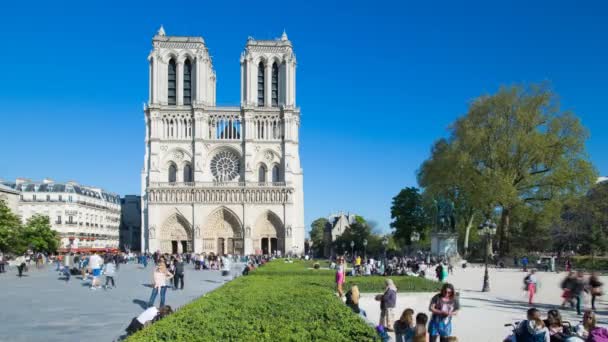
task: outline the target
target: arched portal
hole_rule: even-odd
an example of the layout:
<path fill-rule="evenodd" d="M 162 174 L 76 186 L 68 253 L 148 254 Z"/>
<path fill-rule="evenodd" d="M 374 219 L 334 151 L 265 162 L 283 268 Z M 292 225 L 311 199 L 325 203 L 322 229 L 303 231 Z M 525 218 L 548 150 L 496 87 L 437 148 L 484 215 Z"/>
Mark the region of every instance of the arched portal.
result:
<path fill-rule="evenodd" d="M 285 232 L 283 224 L 277 215 L 270 211 L 266 211 L 260 215 L 256 221 L 253 233 L 253 244 L 255 249 L 263 254 L 272 254 L 279 253 L 284 256 L 285 252 L 284 248 L 285 242 Z"/>
<path fill-rule="evenodd" d="M 193 251 L 192 244 L 193 234 L 191 225 L 182 215 L 175 213 L 165 220 L 165 221 L 161 228 L 160 235 L 160 251 L 163 253 L 169 253 L 173 254 L 186 252 L 187 253 Z"/>
<path fill-rule="evenodd" d="M 227 254 L 235 254 L 244 255 L 243 244 L 242 226 L 239 219 L 233 212 L 226 208 L 222 207 L 213 212 L 208 218 L 203 230 L 203 252 L 208 253 L 215 253 L 220 255 Z"/>

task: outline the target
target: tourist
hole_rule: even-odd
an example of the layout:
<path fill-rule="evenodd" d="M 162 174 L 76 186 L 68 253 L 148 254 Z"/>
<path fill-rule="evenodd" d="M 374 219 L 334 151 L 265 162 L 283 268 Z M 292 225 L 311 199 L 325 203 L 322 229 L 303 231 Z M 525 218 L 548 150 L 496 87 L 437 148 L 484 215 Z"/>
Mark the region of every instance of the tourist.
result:
<path fill-rule="evenodd" d="M 178 284 L 180 285 L 179 289 L 183 291 L 184 285 L 184 262 L 183 262 L 181 257 L 177 255 L 177 257 L 174 261 L 174 290 L 178 290 Z"/>
<path fill-rule="evenodd" d="M 5 260 L 4 256 L 2 252 L 0 252 L 0 273 L 5 273 Z"/>
<path fill-rule="evenodd" d="M 128 336 L 142 329 L 147 325 L 160 319 L 172 313 L 173 311 L 171 307 L 167 305 L 168 306 L 161 306 L 159 310 L 154 306 L 150 307 L 143 312 L 138 316 L 132 320 L 126 330 Z"/>
<path fill-rule="evenodd" d="M 91 284 L 91 289 L 95 289 L 100 288 L 100 284 L 101 270 L 103 264 L 103 260 L 97 253 L 93 253 L 89 258 L 89 267 L 91 268 L 93 277 Z"/>
<path fill-rule="evenodd" d="M 530 308 L 527 312 L 527 319 L 523 321 L 517 326 L 511 339 L 506 341 L 519 342 L 538 342 L 536 341 L 550 342 L 550 335 L 549 331 L 541 318 L 541 314 L 539 310 L 535 308 Z"/>
<path fill-rule="evenodd" d="M 116 269 L 116 267 L 111 258 L 107 258 L 106 261 L 104 268 L 104 273 L 106 281 L 105 282 L 104 289 L 107 289 L 110 282 L 112 283 L 112 288 L 115 288 L 115 281 L 114 277 Z"/>
<path fill-rule="evenodd" d="M 547 328 L 549 332 L 551 342 L 560 342 L 566 339 L 569 334 L 571 330 L 567 329 L 565 331 L 563 321 L 561 315 L 559 311 L 555 309 L 550 309 L 547 314 L 547 319 L 544 320 L 544 323 Z"/>
<path fill-rule="evenodd" d="M 432 314 L 428 329 L 431 342 L 437 341 L 438 337 L 447 337 L 451 335 L 452 329 L 452 317 L 455 316 L 460 308 L 458 299 L 455 295 L 455 291 L 453 285 L 446 282 L 442 287 L 440 293 L 435 295 L 430 301 L 429 310 Z"/>
<path fill-rule="evenodd" d="M 572 301 L 573 299 L 573 295 L 572 290 L 574 289 L 576 282 L 576 276 L 574 272 L 570 271 L 568 275 L 564 279 L 561 284 L 561 287 L 563 291 L 562 296 L 563 300 L 561 305 L 563 309 L 564 308 L 566 303 L 569 303 L 571 307 L 575 307 Z"/>
<path fill-rule="evenodd" d="M 583 292 L 585 288 L 584 278 L 584 274 L 582 271 L 578 271 L 577 274 L 576 278 L 574 280 L 573 287 L 571 291 L 572 295 L 572 298 L 576 300 L 576 306 L 577 314 L 580 315 L 582 314 L 581 306 L 583 299 Z"/>
<path fill-rule="evenodd" d="M 345 265 L 345 261 L 343 257 L 338 257 L 338 263 L 336 267 L 336 280 L 338 295 L 341 299 L 344 294 L 343 291 L 343 285 L 345 281 L 345 275 L 346 277 L 345 270 L 346 266 Z"/>
<path fill-rule="evenodd" d="M 524 278 L 524 283 L 525 289 L 528 293 L 529 304 L 532 305 L 533 303 L 534 296 L 536 292 L 538 280 L 537 280 L 534 269 L 532 269 L 528 275 Z"/>
<path fill-rule="evenodd" d="M 414 337 L 415 333 L 414 312 L 412 309 L 408 308 L 403 311 L 403 312 L 399 320 L 394 322 L 395 340 L 397 342 L 411 342 Z"/>
<path fill-rule="evenodd" d="M 442 263 L 439 263 L 436 267 L 435 269 L 436 277 L 439 282 L 443 282 L 444 278 L 443 278 L 444 276 L 443 267 Z"/>
<path fill-rule="evenodd" d="M 602 295 L 602 288 L 603 284 L 602 283 L 599 279 L 598 274 L 597 272 L 593 272 L 589 278 L 588 284 L 590 289 L 591 299 L 591 306 L 593 311 L 596 311 L 596 305 L 595 307 L 596 298 Z"/>
<path fill-rule="evenodd" d="M 166 281 L 171 279 L 174 276 L 168 270 L 164 261 L 165 260 L 160 260 L 155 268 L 153 275 L 153 286 L 151 295 L 150 299 L 148 303 L 148 307 L 153 306 L 157 295 L 160 291 L 160 307 L 164 306 L 165 302 L 166 288 L 167 288 Z"/>
<path fill-rule="evenodd" d="M 354 313 L 358 314 L 363 317 L 366 318 L 366 312 L 362 309 L 360 308 L 359 303 L 360 297 L 360 293 L 357 285 L 353 285 L 350 290 L 346 293 L 346 305 L 349 306 Z"/>
<path fill-rule="evenodd" d="M 20 256 L 15 259 L 16 266 L 17 264 L 18 276 L 21 278 L 23 276 L 23 272 L 26 271 L 27 271 L 26 258 L 25 256 Z"/>
<path fill-rule="evenodd" d="M 570 259 L 568 258 L 565 263 L 565 268 L 566 272 L 571 272 L 572 268 L 572 265 Z"/>
<path fill-rule="evenodd" d="M 527 256 L 523 256 L 521 262 L 523 269 L 524 270 L 522 271 L 527 272 L 528 261 L 528 257 Z"/>
<path fill-rule="evenodd" d="M 608 330 L 605 328 L 597 326 L 597 318 L 595 313 L 590 310 L 586 310 L 584 313 L 582 322 L 576 328 L 576 335 L 590 342 L 603 342 L 608 341 Z"/>
<path fill-rule="evenodd" d="M 381 312 L 380 317 L 380 321 L 379 325 L 383 326 L 389 331 L 393 331 L 392 325 L 394 321 L 394 316 L 393 312 L 396 305 L 397 293 L 397 289 L 394 284 L 393 280 L 389 278 L 385 280 L 385 292 L 376 296 L 376 300 L 380 301 L 380 306 Z"/>
<path fill-rule="evenodd" d="M 412 342 L 428 342 L 430 341 L 429 334 L 427 331 L 427 327 L 428 317 L 425 313 L 418 313 L 416 316 L 416 323 L 414 335 Z"/>

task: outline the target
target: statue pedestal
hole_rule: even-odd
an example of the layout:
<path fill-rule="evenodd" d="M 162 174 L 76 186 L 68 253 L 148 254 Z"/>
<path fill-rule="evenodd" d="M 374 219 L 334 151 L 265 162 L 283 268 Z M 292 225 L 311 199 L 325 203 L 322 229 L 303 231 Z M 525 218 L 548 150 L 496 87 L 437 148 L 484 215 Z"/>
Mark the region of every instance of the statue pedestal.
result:
<path fill-rule="evenodd" d="M 458 256 L 457 242 L 458 236 L 456 233 L 444 232 L 432 232 L 431 235 L 431 254 L 439 256 L 447 256 L 449 257 Z"/>

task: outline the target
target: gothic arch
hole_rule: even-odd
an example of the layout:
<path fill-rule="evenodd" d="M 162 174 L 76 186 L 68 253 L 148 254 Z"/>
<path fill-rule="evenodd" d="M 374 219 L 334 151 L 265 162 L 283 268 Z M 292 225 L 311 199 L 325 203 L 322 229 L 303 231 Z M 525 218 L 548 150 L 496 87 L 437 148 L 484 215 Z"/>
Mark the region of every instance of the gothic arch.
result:
<path fill-rule="evenodd" d="M 211 213 L 208 217 L 202 233 L 203 239 L 203 251 L 207 253 L 226 254 L 243 254 L 243 242 L 242 223 L 238 216 L 231 210 L 226 207 L 222 206 Z"/>
<path fill-rule="evenodd" d="M 267 210 L 258 216 L 252 232 L 252 236 L 254 248 L 259 250 L 264 254 L 271 254 L 278 251 L 281 253 L 285 253 L 284 247 L 285 243 L 285 231 L 283 223 L 279 217 L 273 211 Z"/>
<path fill-rule="evenodd" d="M 182 241 L 186 243 L 188 252 L 192 250 L 193 229 L 189 221 L 184 216 L 179 213 L 173 213 L 162 224 L 159 235 L 160 249 L 162 253 L 175 253 L 173 243 L 177 243 L 178 249 L 183 251 Z"/>

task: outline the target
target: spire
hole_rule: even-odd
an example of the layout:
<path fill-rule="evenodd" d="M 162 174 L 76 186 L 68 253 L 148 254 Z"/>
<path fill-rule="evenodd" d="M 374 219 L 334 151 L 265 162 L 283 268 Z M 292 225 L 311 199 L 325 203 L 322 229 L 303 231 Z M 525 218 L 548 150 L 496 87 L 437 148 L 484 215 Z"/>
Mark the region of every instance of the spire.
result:
<path fill-rule="evenodd" d="M 158 36 L 163 36 L 167 35 L 165 33 L 165 31 L 162 24 L 161 25 L 157 33 Z"/>
<path fill-rule="evenodd" d="M 287 41 L 288 39 L 285 29 L 284 30 L 281 37 L 281 41 Z"/>

